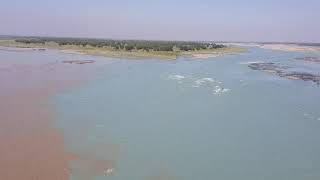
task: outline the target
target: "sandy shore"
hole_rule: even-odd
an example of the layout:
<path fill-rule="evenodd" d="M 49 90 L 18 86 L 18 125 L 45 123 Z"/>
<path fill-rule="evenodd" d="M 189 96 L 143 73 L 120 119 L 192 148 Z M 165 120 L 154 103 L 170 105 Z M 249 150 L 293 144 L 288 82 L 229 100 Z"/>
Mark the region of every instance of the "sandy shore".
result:
<path fill-rule="evenodd" d="M 259 46 L 264 49 L 276 50 L 292 52 L 298 51 L 303 52 L 320 52 L 320 47 L 314 46 L 305 46 L 293 44 L 267 44 Z"/>
<path fill-rule="evenodd" d="M 217 49 L 217 50 L 213 52 L 212 51 L 208 51 L 190 52 L 186 52 L 181 55 L 188 57 L 189 57 L 193 59 L 204 59 L 220 57 L 226 55 L 237 54 L 242 53 L 247 51 L 248 50 L 239 46 L 235 46 L 231 45 L 226 48 Z"/>
<path fill-rule="evenodd" d="M 0 179 L 7 180 L 67 180 L 70 176 L 70 160 L 82 159 L 71 153 L 66 150 L 63 137 L 54 125 L 54 120 L 55 116 L 52 104 L 50 104 L 50 98 L 58 92 L 77 86 L 88 80 L 88 71 L 83 68 L 90 69 L 94 65 L 80 65 L 66 64 L 58 62 L 33 61 L 32 59 L 24 61 L 4 58 L 0 60 L 0 82 L 1 86 L 0 97 L 0 163 Z M 90 163 L 96 166 L 97 163 L 103 163 L 90 160 Z M 109 169 L 110 163 L 104 163 L 107 164 Z M 103 166 L 103 171 L 107 168 Z"/>

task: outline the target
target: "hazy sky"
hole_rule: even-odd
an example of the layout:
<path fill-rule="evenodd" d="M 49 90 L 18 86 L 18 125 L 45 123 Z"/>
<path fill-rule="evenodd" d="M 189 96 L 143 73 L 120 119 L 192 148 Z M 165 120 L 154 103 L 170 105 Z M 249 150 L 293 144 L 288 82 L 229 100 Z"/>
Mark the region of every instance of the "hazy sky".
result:
<path fill-rule="evenodd" d="M 23 35 L 59 36 L 78 37 L 92 37 L 122 39 L 154 39 L 177 40 L 206 40 L 229 41 L 291 41 L 320 42 L 320 0 L 54 0 L 50 1 L 42 0 L 1 0 L 0 7 L 0 34 Z"/>

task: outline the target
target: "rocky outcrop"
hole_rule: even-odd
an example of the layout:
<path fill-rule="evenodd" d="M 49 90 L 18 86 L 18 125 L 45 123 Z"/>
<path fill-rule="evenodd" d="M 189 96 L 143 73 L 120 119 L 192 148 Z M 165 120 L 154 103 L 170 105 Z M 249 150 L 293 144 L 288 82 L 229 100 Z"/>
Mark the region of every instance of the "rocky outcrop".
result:
<path fill-rule="evenodd" d="M 294 59 L 297 60 L 304 61 L 313 62 L 320 63 L 320 57 L 317 57 L 307 56 L 305 57 L 299 57 Z"/>
<path fill-rule="evenodd" d="M 280 77 L 281 77 L 293 80 L 297 80 L 310 81 L 318 84 L 319 86 L 320 84 L 320 75 L 310 73 L 302 72 L 298 72 L 290 71 L 290 67 L 288 66 L 284 66 L 279 64 L 273 63 L 257 62 L 259 63 L 252 63 L 248 65 L 248 67 L 254 70 L 257 70 L 273 74 L 277 75 Z"/>
<path fill-rule="evenodd" d="M 70 64 L 90 64 L 96 62 L 93 60 L 65 60 L 67 61 L 62 61 L 63 63 Z"/>

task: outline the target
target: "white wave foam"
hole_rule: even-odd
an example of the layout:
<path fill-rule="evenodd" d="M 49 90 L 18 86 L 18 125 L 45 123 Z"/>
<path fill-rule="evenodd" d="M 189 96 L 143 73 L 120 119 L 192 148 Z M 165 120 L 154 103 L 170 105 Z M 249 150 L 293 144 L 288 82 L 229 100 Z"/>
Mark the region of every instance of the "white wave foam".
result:
<path fill-rule="evenodd" d="M 320 121 L 320 117 L 317 118 L 314 114 L 306 113 L 304 113 L 303 116 L 307 119 L 313 120 L 317 120 Z"/>
<path fill-rule="evenodd" d="M 221 87 L 222 82 L 217 80 L 213 78 L 207 77 L 197 79 L 192 77 L 193 76 L 186 76 L 180 75 L 176 74 L 178 75 L 171 75 L 168 77 L 169 79 L 177 81 L 178 84 L 182 84 L 183 83 L 187 85 L 189 85 L 194 88 L 206 87 L 211 89 L 212 88 L 213 88 L 213 92 L 215 95 L 219 95 L 230 91 L 232 89 Z"/>
<path fill-rule="evenodd" d="M 186 78 L 185 76 L 179 75 L 171 75 L 170 74 L 169 79 L 176 80 L 182 80 Z"/>
<path fill-rule="evenodd" d="M 104 175 L 105 176 L 107 176 L 113 174 L 115 170 L 114 168 L 109 168 L 105 170 Z"/>
<path fill-rule="evenodd" d="M 209 77 L 205 78 L 202 78 L 195 81 L 194 80 L 195 85 L 193 85 L 198 87 L 199 86 L 206 85 L 210 85 L 215 83 L 220 84 L 221 84 L 221 82 L 216 80 L 212 78 L 208 78 Z"/>
<path fill-rule="evenodd" d="M 211 78 L 202 78 L 203 81 L 211 82 L 215 82 L 215 80 Z"/>
<path fill-rule="evenodd" d="M 215 86 L 214 90 L 213 88 L 213 93 L 216 95 L 220 95 L 227 92 L 231 91 L 231 89 L 225 88 L 219 86 Z"/>
<path fill-rule="evenodd" d="M 205 82 L 206 81 L 199 79 L 201 80 L 196 80 L 195 83 L 196 85 L 200 86 L 204 84 Z"/>
<path fill-rule="evenodd" d="M 225 88 L 222 90 L 223 93 L 231 91 L 231 89 Z"/>
<path fill-rule="evenodd" d="M 264 63 L 264 61 L 251 61 L 247 62 L 242 62 L 239 64 L 243 65 L 246 65 L 258 63 Z"/>

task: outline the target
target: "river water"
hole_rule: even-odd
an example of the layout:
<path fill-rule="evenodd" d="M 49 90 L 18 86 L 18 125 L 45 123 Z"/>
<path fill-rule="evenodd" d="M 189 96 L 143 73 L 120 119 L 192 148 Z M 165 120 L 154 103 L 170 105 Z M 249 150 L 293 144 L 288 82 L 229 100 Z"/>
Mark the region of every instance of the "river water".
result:
<path fill-rule="evenodd" d="M 268 50 L 252 47 L 245 53 L 202 60 L 198 60 L 182 57 L 175 61 L 151 60 L 135 60 L 87 57 L 94 60 L 107 62 L 96 71 L 93 80 L 78 88 L 62 92 L 53 97 L 57 115 L 55 124 L 63 134 L 69 151 L 87 160 L 71 162 L 72 172 L 72 180 L 92 179 L 99 180 L 107 179 L 120 180 L 167 180 L 171 179 L 188 180 L 206 180 L 210 179 L 227 180 L 315 180 L 320 178 L 320 87 L 314 83 L 287 79 L 263 72 L 251 70 L 246 63 L 256 61 L 273 62 L 291 66 L 298 71 L 320 73 L 320 64 L 294 60 L 295 57 L 320 56 L 315 53 L 287 52 Z M 86 163 L 89 159 L 104 160 L 110 164 L 103 174 L 94 173 L 96 165 Z"/>

